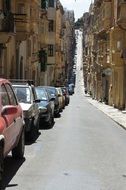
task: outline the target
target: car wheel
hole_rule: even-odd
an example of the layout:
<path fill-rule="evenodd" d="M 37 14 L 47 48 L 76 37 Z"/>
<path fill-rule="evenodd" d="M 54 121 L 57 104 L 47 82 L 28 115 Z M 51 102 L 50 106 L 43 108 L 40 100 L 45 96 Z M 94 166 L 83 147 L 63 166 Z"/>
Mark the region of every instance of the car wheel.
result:
<path fill-rule="evenodd" d="M 54 115 L 52 115 L 52 126 L 54 123 Z"/>
<path fill-rule="evenodd" d="M 50 118 L 48 122 L 48 125 L 51 126 L 53 125 L 54 121 L 54 115 L 53 117 L 52 113 L 50 113 Z"/>
<path fill-rule="evenodd" d="M 3 150 L 3 146 L 1 144 L 0 149 L 0 189 L 2 189 L 2 180 L 4 168 L 4 163 Z"/>
<path fill-rule="evenodd" d="M 35 128 L 36 126 L 36 133 L 40 132 L 39 131 L 40 118 L 38 118 L 37 122 Z"/>
<path fill-rule="evenodd" d="M 23 129 L 18 143 L 16 147 L 12 150 L 12 156 L 17 159 L 19 159 L 23 158 L 24 154 L 25 144 L 25 133 L 24 129 Z"/>

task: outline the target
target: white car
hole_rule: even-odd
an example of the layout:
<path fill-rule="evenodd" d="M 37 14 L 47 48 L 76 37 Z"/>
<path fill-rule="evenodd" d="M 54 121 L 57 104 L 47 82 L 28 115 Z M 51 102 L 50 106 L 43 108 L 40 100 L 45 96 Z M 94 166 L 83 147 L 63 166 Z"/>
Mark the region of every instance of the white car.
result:
<path fill-rule="evenodd" d="M 34 85 L 33 85 L 29 83 L 20 83 L 16 82 L 18 83 L 13 83 L 13 87 L 14 89 L 19 102 L 23 110 L 24 117 L 25 123 L 25 130 L 26 138 L 28 135 L 29 139 L 30 140 L 34 141 L 35 136 L 39 129 L 39 110 L 38 103 L 41 101 L 37 99 L 37 97 Z"/>

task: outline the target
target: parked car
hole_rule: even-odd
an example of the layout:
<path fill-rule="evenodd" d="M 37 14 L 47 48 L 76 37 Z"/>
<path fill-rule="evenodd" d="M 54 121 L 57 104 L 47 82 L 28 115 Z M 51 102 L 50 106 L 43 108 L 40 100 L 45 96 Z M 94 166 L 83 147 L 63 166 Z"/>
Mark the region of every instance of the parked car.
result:
<path fill-rule="evenodd" d="M 68 89 L 67 87 L 61 87 L 63 95 L 64 95 L 65 99 L 65 105 L 68 105 L 70 101 L 70 99 Z"/>
<path fill-rule="evenodd" d="M 48 92 L 49 93 L 51 97 L 55 99 L 54 102 L 54 115 L 57 116 L 58 115 L 60 111 L 58 99 L 58 94 L 56 88 L 53 86 L 43 86 Z"/>
<path fill-rule="evenodd" d="M 23 116 L 23 112 L 21 107 L 14 92 L 13 88 L 11 84 L 8 80 L 0 78 L 0 184 L 1 182 L 3 170 L 3 163 L 4 159 L 8 154 L 11 150 L 12 152 L 12 156 L 15 158 L 23 158 L 24 154 L 25 143 L 24 142 L 24 130 L 25 128 Z M 0 185 L 1 187 L 1 183 Z"/>
<path fill-rule="evenodd" d="M 63 95 L 61 87 L 56 87 L 58 95 L 59 107 L 60 111 L 62 111 L 65 107 L 65 97 Z"/>
<path fill-rule="evenodd" d="M 40 125 L 44 122 L 45 122 L 50 126 L 52 126 L 54 122 L 54 102 L 55 98 L 51 97 L 49 93 L 48 93 L 46 89 L 40 86 L 36 87 L 35 88 L 36 91 L 37 97 L 40 101 L 40 103 L 38 103 L 39 107 L 39 111 L 40 111 L 39 115 L 40 121 Z"/>
<path fill-rule="evenodd" d="M 75 87 L 73 83 L 70 83 L 68 86 L 68 90 L 70 95 L 74 94 L 74 87 Z"/>
<path fill-rule="evenodd" d="M 39 127 L 39 108 L 38 104 L 40 101 L 37 97 L 34 85 L 33 86 L 32 81 L 18 80 L 16 82 L 16 79 L 14 83 L 13 81 L 13 87 L 15 91 L 17 97 L 23 110 L 24 117 L 25 123 L 25 133 L 29 140 L 32 141 L 34 140 L 37 133 L 38 133 Z"/>

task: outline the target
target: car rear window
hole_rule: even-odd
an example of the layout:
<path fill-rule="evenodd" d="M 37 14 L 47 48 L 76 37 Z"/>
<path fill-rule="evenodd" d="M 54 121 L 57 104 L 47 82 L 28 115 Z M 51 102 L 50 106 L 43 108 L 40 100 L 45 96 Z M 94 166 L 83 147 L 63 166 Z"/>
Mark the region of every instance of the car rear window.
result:
<path fill-rule="evenodd" d="M 17 97 L 19 102 L 30 103 L 31 103 L 31 98 L 30 89 L 27 87 L 21 87 L 13 86 Z"/>
<path fill-rule="evenodd" d="M 51 95 L 56 95 L 56 89 L 54 88 L 47 88 L 47 89 Z"/>
<path fill-rule="evenodd" d="M 36 88 L 36 90 L 37 98 L 41 100 L 47 100 L 47 98 L 45 90 L 41 88 Z"/>

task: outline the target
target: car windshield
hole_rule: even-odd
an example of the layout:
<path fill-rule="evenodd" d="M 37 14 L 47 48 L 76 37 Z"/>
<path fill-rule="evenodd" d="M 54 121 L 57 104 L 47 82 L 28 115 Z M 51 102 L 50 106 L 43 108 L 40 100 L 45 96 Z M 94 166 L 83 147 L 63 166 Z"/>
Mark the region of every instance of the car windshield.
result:
<path fill-rule="evenodd" d="M 58 92 L 58 93 L 62 95 L 62 91 L 61 88 L 57 88 Z"/>
<path fill-rule="evenodd" d="M 30 91 L 28 87 L 21 87 L 13 86 L 17 97 L 19 102 L 30 103 L 31 103 L 31 98 Z"/>
<path fill-rule="evenodd" d="M 44 89 L 40 88 L 34 88 L 36 89 L 37 99 L 39 99 L 43 101 L 46 101 L 47 99 L 46 93 Z"/>
<path fill-rule="evenodd" d="M 52 95 L 55 96 L 56 94 L 56 89 L 54 88 L 47 88 L 48 92 Z"/>

